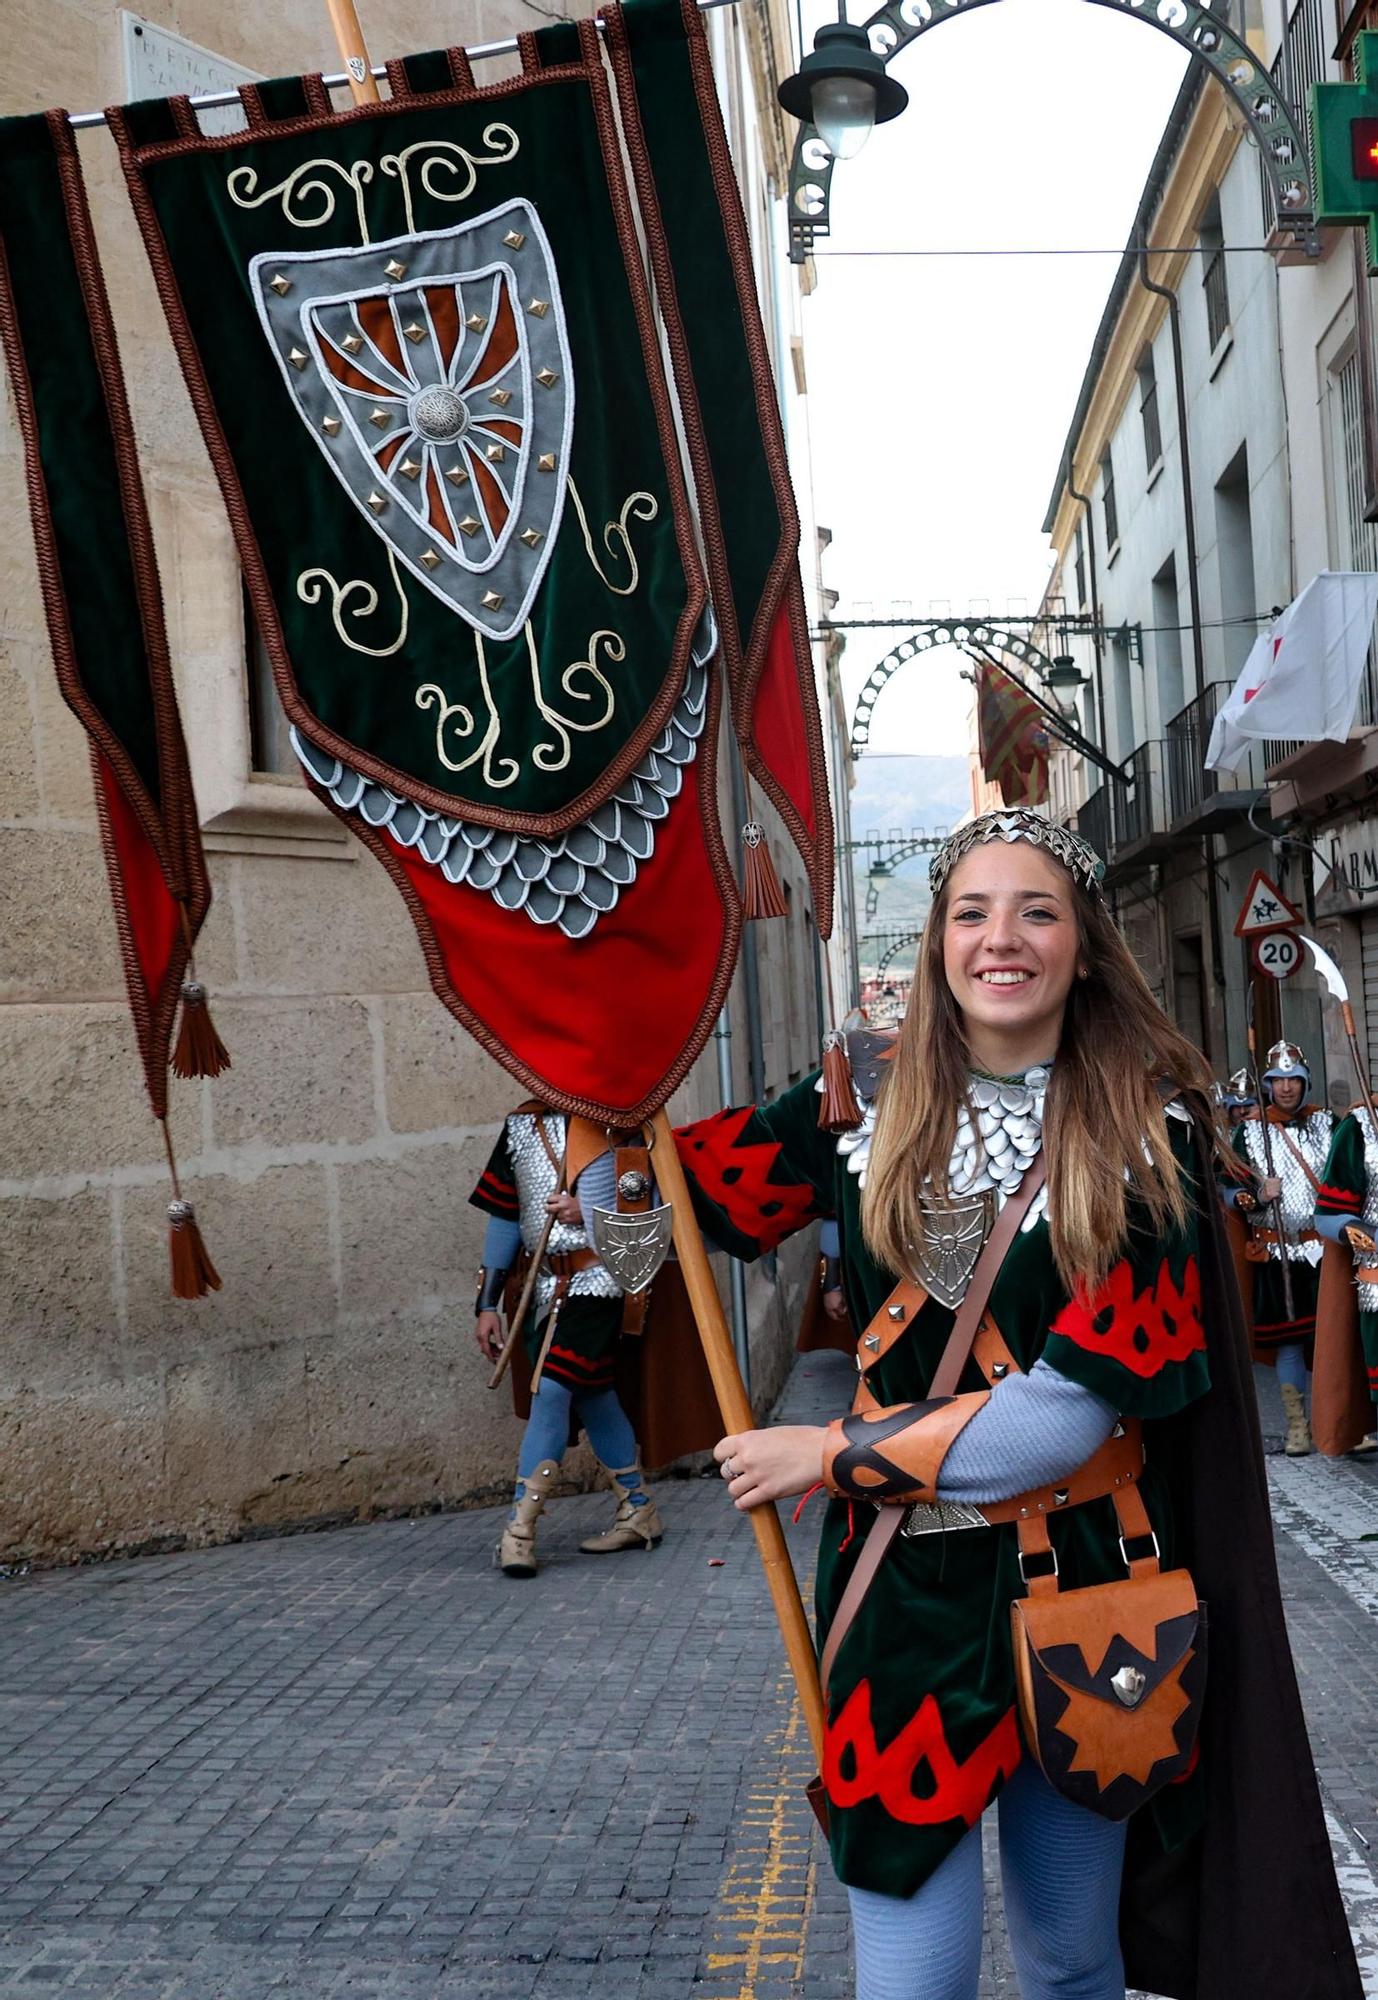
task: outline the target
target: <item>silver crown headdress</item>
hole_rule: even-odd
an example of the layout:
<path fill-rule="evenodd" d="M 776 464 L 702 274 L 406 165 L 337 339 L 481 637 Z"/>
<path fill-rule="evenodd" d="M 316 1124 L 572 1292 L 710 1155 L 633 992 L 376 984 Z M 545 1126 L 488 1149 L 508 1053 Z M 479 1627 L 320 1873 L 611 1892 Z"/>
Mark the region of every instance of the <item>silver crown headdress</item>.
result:
<path fill-rule="evenodd" d="M 929 871 L 930 890 L 936 897 L 955 865 L 975 847 L 998 839 L 1009 843 L 1021 840 L 1042 848 L 1069 871 L 1086 891 L 1101 896 L 1105 864 L 1083 837 L 1031 810 L 1017 808 L 988 812 L 959 827 L 933 856 Z"/>

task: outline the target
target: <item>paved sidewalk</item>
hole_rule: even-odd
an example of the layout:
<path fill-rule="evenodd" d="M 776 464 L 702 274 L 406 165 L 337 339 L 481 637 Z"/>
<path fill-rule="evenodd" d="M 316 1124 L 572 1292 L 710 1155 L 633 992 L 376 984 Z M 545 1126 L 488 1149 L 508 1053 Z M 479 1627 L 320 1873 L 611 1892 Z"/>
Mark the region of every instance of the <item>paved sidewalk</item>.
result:
<path fill-rule="evenodd" d="M 576 1543 L 612 1506 L 605 1495 L 558 1502 L 541 1530 L 546 1566 L 533 1584 L 509 1583 L 489 1566 L 499 1516 L 489 1509 L 27 1577 L 0 1586 L 0 2000 L 48 1992 L 124 2000 L 424 2000 L 844 2000 L 852 1988 L 844 1902 L 801 1796 L 812 1759 L 792 1702 L 750 1532 L 711 1478 L 661 1486 L 668 1538 L 654 1556 L 580 1557 Z M 1290 1615 L 1348 1902 L 1378 1980 L 1376 1777 L 1378 1540 L 1378 1469 L 1272 1459 Z M 803 1359 L 779 1414 L 796 1420 L 846 1401 L 852 1371 L 844 1357 Z M 1014 1994 L 993 1898 L 984 1999 Z M 790 1533 L 801 1575 L 811 1568 L 815 1518 Z"/>

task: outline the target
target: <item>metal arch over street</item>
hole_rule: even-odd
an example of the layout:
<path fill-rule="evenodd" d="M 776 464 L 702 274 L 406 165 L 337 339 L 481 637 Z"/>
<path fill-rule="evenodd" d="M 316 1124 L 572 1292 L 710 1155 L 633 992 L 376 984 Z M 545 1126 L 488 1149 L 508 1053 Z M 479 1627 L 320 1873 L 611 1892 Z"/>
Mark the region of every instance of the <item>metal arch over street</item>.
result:
<path fill-rule="evenodd" d="M 863 946 L 868 942 L 882 945 L 882 950 L 873 975 L 877 979 L 882 978 L 897 955 L 908 947 L 917 944 L 923 934 L 921 927 L 904 929 L 887 929 L 864 933 L 859 942 Z"/>
<path fill-rule="evenodd" d="M 918 621 L 916 630 L 890 650 L 871 673 L 859 694 L 851 728 L 851 750 L 854 757 L 860 755 L 868 745 L 872 714 L 881 693 L 895 671 L 912 659 L 933 648 L 946 645 L 962 647 L 973 643 L 1000 651 L 1033 668 L 1045 679 L 1053 665 L 1051 658 L 1021 633 L 999 624 L 976 619 L 957 619 Z M 987 0 L 976 0 L 976 4 L 987 4 Z"/>
<path fill-rule="evenodd" d="M 1314 233 L 1314 199 L 1309 151 L 1295 113 L 1247 43 L 1209 9 L 1190 0 L 1088 0 L 1092 4 L 1125 13 L 1165 33 L 1211 71 L 1241 111 L 1256 141 L 1272 187 L 1280 227 L 1305 241 Z M 817 238 L 829 234 L 833 158 L 813 125 L 801 125 L 796 135 L 789 185 L 790 258 L 797 264 L 806 260 Z M 886 62 L 928 30 L 996 0 L 888 0 L 864 23 L 871 49 Z"/>

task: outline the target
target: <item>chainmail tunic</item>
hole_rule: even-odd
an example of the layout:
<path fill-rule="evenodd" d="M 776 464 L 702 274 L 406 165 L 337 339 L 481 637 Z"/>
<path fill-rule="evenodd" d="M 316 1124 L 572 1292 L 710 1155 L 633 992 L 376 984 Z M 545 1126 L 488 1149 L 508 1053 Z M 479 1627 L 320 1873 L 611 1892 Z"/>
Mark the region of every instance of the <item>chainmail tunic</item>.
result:
<path fill-rule="evenodd" d="M 546 1202 L 556 1189 L 558 1175 L 537 1130 L 538 1114 L 529 1112 L 511 1113 L 506 1122 L 509 1151 L 517 1190 L 522 1241 L 528 1253 L 535 1251 L 546 1222 Z M 572 1276 L 565 1296 L 616 1298 L 622 1293 L 604 1263 L 596 1262 Z M 551 1256 L 590 1248 L 584 1226 L 554 1222 L 546 1249 Z M 565 1145 L 565 1119 L 561 1113 L 539 1114 L 551 1151 L 559 1161 Z M 534 1296 L 538 1309 L 547 1309 L 553 1297 L 557 1280 L 550 1270 L 543 1267 L 537 1278 Z"/>
<path fill-rule="evenodd" d="M 1298 1242 L 1301 1232 L 1314 1229 L 1317 1190 L 1282 1133 L 1298 1148 L 1318 1180 L 1323 1178 L 1334 1124 L 1330 1112 L 1321 1109 L 1281 1127 L 1270 1122 L 1268 1140 L 1272 1163 L 1269 1169 L 1261 1120 L 1247 1120 L 1242 1128 L 1249 1162 L 1261 1178 L 1270 1173 L 1281 1181 L 1281 1206 L 1288 1261 L 1318 1265 L 1324 1250 L 1321 1241 Z M 1267 1229 L 1274 1226 L 1271 1203 L 1255 1212 L 1258 1225 Z M 1282 1251 L 1277 1243 L 1267 1245 L 1269 1260 L 1278 1261 Z"/>
<path fill-rule="evenodd" d="M 1371 1235 L 1378 1236 L 1378 1149 L 1371 1120 L 1365 1107 L 1355 1106 L 1352 1111 L 1363 1140 L 1366 1172 L 1365 1196 L 1361 1219 L 1365 1230 Z M 1358 1283 L 1356 1287 L 1359 1308 L 1362 1313 L 1378 1313 L 1378 1285 Z M 1356 1258 L 1356 1268 L 1369 1262 L 1368 1257 Z"/>

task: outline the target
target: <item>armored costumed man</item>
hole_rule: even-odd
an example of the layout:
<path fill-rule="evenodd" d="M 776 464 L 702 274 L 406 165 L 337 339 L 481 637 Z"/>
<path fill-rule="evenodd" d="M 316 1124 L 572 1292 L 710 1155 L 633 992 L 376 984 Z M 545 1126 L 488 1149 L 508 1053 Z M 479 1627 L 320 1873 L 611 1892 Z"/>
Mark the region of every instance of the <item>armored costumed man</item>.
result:
<path fill-rule="evenodd" d="M 1353 1254 L 1353 1283 L 1357 1293 L 1358 1329 L 1370 1400 L 1378 1401 L 1378 1228 L 1378 1145 L 1371 1116 L 1365 1107 L 1356 1107 L 1338 1123 L 1325 1165 L 1317 1204 L 1316 1225 L 1321 1235 Z M 1371 1431 L 1356 1448 L 1356 1454 L 1371 1455 L 1378 1450 L 1378 1436 Z M 1353 1338 L 1351 1331 L 1332 1324 L 1322 1337 Z"/>
<path fill-rule="evenodd" d="M 503 1346 L 501 1309 L 512 1271 L 522 1251 L 539 1259 L 530 1309 L 521 1330 L 531 1371 L 530 1415 L 519 1452 L 513 1504 L 495 1558 L 505 1575 L 525 1578 L 536 1574 L 535 1533 L 570 1438 L 583 1428 L 618 1498 L 612 1528 L 579 1544 L 587 1554 L 655 1547 L 664 1533 L 656 1505 L 644 1488 L 636 1435 L 614 1382 L 620 1336 L 641 1331 L 647 1294 L 626 1294 L 592 1247 L 595 1211 L 648 1209 L 653 1186 L 644 1153 L 616 1155 L 595 1127 L 532 1103 L 510 1114 L 470 1201 L 488 1215 L 476 1304 L 476 1340 L 481 1352 L 496 1360 Z"/>
<path fill-rule="evenodd" d="M 1242 1067 L 1232 1074 L 1221 1090 L 1220 1103 L 1227 1124 L 1233 1134 L 1242 1120 L 1257 1109 L 1257 1099 L 1252 1081 L 1247 1067 Z"/>
<path fill-rule="evenodd" d="M 1250 1172 L 1250 1180 L 1230 1190 L 1225 1199 L 1249 1219 L 1250 1233 L 1246 1256 L 1252 1269 L 1253 1341 L 1255 1360 L 1276 1366 L 1287 1426 L 1284 1450 L 1289 1457 L 1309 1455 L 1312 1445 L 1307 1403 L 1323 1245 L 1316 1227 L 1316 1210 L 1334 1126 L 1332 1113 L 1308 1101 L 1312 1076 L 1301 1048 L 1283 1039 L 1272 1045 L 1262 1080 L 1265 1105 L 1245 1110 L 1233 1133 L 1233 1148 Z"/>

